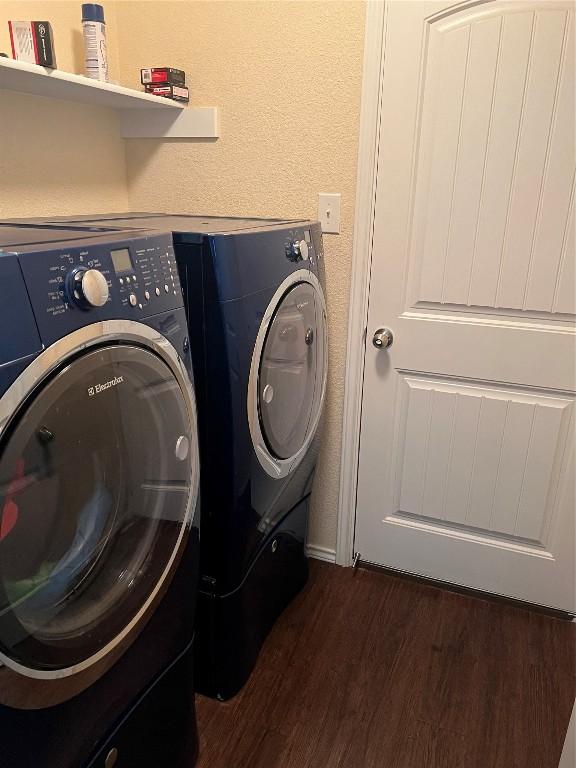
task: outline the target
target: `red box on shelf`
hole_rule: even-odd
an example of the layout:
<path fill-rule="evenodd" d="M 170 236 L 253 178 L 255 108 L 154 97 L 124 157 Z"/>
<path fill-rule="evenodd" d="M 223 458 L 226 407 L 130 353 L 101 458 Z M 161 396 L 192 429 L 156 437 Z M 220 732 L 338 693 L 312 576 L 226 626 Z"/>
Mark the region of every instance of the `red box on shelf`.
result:
<path fill-rule="evenodd" d="M 52 31 L 49 21 L 8 21 L 12 52 L 14 59 L 28 62 L 51 68 L 56 68 L 56 63 Z"/>
<path fill-rule="evenodd" d="M 145 85 L 145 92 L 155 95 L 166 97 L 178 102 L 187 103 L 189 102 L 189 89 L 185 86 L 167 85 Z"/>
<path fill-rule="evenodd" d="M 168 67 L 159 67 L 155 68 L 141 69 L 141 81 L 143 85 L 168 85 L 185 86 L 186 76 L 184 71 Z"/>

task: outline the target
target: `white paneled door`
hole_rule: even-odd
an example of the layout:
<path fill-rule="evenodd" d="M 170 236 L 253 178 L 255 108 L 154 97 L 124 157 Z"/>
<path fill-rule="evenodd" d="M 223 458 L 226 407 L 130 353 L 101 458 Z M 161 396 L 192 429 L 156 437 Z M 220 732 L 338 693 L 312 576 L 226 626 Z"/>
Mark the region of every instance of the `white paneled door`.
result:
<path fill-rule="evenodd" d="M 574 493 L 575 295 L 574 189 L 575 165 L 574 3 L 545 0 L 538 2 L 407 2 L 391 0 L 386 15 L 376 198 L 363 394 L 355 546 L 363 560 L 570 611 L 576 610 Z M 373 345 L 376 330 L 391 329 L 393 345 Z"/>

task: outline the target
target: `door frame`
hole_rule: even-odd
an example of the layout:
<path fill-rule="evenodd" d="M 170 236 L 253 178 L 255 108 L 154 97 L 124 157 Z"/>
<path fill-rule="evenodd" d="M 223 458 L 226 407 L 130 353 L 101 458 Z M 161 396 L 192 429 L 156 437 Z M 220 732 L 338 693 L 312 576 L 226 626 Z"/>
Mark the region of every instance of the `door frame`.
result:
<path fill-rule="evenodd" d="M 381 98 L 385 58 L 386 22 L 388 3 L 384 0 L 368 0 L 366 4 L 364 50 L 356 192 L 347 347 L 342 435 L 336 554 L 336 564 L 350 566 L 353 562 L 362 403 L 366 325 L 371 271 L 376 194 L 376 177 L 380 132 Z"/>
<path fill-rule="evenodd" d="M 342 434 L 336 553 L 336 564 L 350 567 L 354 558 L 354 547 L 364 371 L 370 282 L 374 243 L 373 238 L 376 200 L 376 189 L 386 45 L 388 0 L 366 0 L 365 32 L 356 191 L 348 331 Z M 451 8 L 472 6 L 490 2 L 493 0 L 456 0 Z"/>

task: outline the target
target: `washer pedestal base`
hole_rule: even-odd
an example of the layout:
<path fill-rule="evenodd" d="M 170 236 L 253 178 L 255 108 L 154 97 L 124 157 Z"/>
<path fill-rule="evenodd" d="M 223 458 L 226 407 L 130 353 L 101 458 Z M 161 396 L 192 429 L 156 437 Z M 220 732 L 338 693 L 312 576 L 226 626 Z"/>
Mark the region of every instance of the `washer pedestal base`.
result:
<path fill-rule="evenodd" d="M 196 692 L 224 701 L 235 695 L 247 680 L 256 662 L 261 646 L 278 616 L 306 583 L 308 575 L 308 564 L 305 554 L 305 540 L 307 527 L 309 500 L 308 496 L 292 510 L 269 536 L 237 589 L 223 597 L 200 591 L 198 598 L 194 672 Z"/>

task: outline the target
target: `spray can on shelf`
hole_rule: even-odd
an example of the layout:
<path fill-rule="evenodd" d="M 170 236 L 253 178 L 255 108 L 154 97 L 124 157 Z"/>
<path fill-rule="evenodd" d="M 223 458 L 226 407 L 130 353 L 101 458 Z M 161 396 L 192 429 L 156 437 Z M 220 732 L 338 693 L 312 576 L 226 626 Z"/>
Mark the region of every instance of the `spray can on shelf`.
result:
<path fill-rule="evenodd" d="M 82 5 L 82 20 L 85 54 L 85 67 L 86 75 L 90 78 L 103 81 L 108 81 L 108 68 L 106 38 L 106 27 L 104 17 L 104 9 L 100 4 L 86 3 Z"/>

